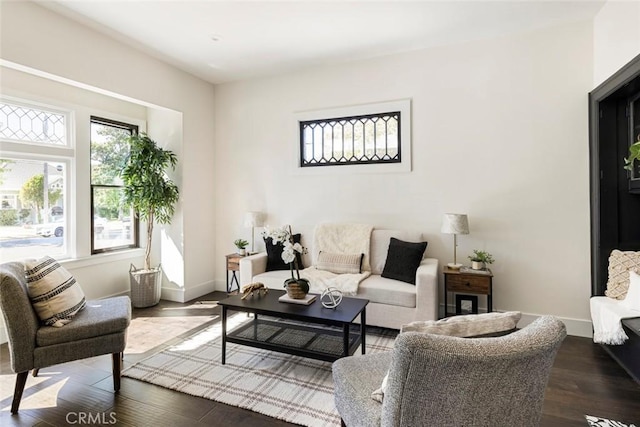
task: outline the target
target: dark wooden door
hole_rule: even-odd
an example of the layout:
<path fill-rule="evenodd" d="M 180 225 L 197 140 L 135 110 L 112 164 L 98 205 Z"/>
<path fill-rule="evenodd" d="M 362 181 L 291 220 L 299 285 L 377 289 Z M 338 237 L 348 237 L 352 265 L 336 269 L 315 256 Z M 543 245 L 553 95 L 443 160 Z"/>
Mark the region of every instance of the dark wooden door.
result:
<path fill-rule="evenodd" d="M 612 77 L 590 93 L 590 137 L 591 215 L 592 295 L 603 295 L 606 288 L 608 263 L 608 257 L 613 249 L 626 250 L 640 250 L 640 194 L 630 191 L 630 175 L 624 168 L 624 157 L 628 157 L 628 150 L 632 139 L 631 126 L 630 104 L 640 96 L 640 55 Z"/>

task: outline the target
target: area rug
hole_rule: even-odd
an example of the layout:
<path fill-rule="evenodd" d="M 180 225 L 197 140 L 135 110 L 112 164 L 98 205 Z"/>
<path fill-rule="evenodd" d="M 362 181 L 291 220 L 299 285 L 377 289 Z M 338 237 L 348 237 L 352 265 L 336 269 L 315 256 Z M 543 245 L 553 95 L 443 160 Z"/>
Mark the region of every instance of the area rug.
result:
<path fill-rule="evenodd" d="M 598 417 L 587 415 L 585 415 L 586 420 L 589 427 L 636 427 L 636 425 L 632 423 L 633 424 L 627 424 L 622 422 L 616 421 L 609 419 Z"/>
<path fill-rule="evenodd" d="M 158 317 L 152 314 L 144 315 L 144 310 L 138 310 L 128 329 L 125 354 L 141 354 L 151 350 L 184 333 L 214 320 L 220 316 L 213 313 L 217 304 L 213 302 L 198 303 L 175 309 L 168 307 L 163 309 L 167 314 Z M 173 315 L 172 311 L 179 313 L 187 313 L 180 315 Z"/>
<path fill-rule="evenodd" d="M 331 363 L 228 343 L 225 366 L 221 364 L 221 324 L 217 323 L 192 335 L 180 343 L 167 348 L 137 363 L 124 371 L 122 375 L 174 390 L 246 409 L 289 422 L 312 427 L 340 426 L 340 419 L 334 405 Z M 366 353 L 386 351 L 392 348 L 396 332 L 377 328 L 367 328 Z M 246 314 L 239 313 L 227 319 L 229 330 L 249 320 Z M 359 348 L 355 354 L 362 354 Z"/>

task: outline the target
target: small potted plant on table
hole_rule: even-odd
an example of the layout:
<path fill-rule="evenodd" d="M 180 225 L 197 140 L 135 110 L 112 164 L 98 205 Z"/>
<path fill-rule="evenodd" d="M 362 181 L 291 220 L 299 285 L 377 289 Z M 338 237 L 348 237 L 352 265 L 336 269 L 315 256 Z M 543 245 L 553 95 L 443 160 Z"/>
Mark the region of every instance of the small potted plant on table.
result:
<path fill-rule="evenodd" d="M 244 256 L 246 255 L 246 248 L 249 244 L 247 240 L 242 239 L 238 239 L 234 241 L 234 245 L 236 246 L 239 255 Z"/>
<path fill-rule="evenodd" d="M 485 251 L 479 250 L 473 250 L 473 255 L 468 257 L 472 263 L 471 268 L 475 270 L 484 270 L 487 264 L 493 264 L 494 260 L 491 254 Z"/>

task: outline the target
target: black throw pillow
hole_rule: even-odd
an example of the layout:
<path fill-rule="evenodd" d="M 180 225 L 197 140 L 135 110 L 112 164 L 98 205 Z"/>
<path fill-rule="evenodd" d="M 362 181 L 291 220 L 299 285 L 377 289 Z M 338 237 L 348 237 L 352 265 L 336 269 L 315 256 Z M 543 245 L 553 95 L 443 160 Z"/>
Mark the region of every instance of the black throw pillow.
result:
<path fill-rule="evenodd" d="M 407 242 L 391 237 L 388 252 L 384 268 L 381 276 L 387 278 L 398 280 L 415 285 L 416 273 L 422 259 L 427 246 L 427 242 L 413 243 L 415 242 Z"/>
<path fill-rule="evenodd" d="M 271 237 L 264 238 L 264 240 L 267 253 L 267 264 L 266 271 L 289 270 L 290 266 L 282 260 L 282 254 L 284 247 L 282 243 L 274 245 Z M 302 262 L 301 254 L 296 252 L 296 256 L 299 270 L 304 269 Z M 293 234 L 293 243 L 300 243 L 301 239 L 301 234 Z"/>

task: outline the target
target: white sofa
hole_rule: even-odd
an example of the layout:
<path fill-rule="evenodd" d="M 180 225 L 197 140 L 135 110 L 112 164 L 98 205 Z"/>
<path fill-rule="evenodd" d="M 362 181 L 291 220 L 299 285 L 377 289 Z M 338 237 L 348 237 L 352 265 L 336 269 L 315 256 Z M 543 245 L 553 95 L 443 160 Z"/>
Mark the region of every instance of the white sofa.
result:
<path fill-rule="evenodd" d="M 404 241 L 417 242 L 423 241 L 422 233 L 416 232 L 394 230 L 374 229 L 371 234 L 369 258 L 370 256 L 371 275 L 360 283 L 356 297 L 365 298 L 370 301 L 367 307 L 367 325 L 398 329 L 404 324 L 419 320 L 438 320 L 438 259 L 424 258 L 416 272 L 416 285 L 381 277 L 384 268 L 391 236 Z M 258 282 L 264 283 L 268 288 L 283 289 L 283 282 L 290 277 L 290 270 L 266 271 L 267 256 L 264 252 L 242 258 L 240 262 L 240 276 L 243 284 Z M 314 264 L 317 256 L 303 236 L 303 245 L 307 247 L 312 255 L 311 260 L 306 259 L 305 267 Z"/>

